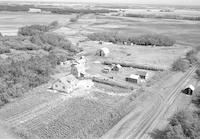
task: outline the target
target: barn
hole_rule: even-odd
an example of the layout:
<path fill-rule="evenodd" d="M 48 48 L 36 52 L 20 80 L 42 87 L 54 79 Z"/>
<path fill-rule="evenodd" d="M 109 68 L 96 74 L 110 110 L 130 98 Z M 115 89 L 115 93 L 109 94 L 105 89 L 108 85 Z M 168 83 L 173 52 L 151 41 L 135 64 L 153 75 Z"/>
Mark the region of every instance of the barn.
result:
<path fill-rule="evenodd" d="M 139 79 L 140 79 L 139 75 L 131 74 L 130 77 L 127 77 L 124 79 L 128 82 L 135 83 L 139 83 Z"/>
<path fill-rule="evenodd" d="M 192 95 L 195 89 L 193 85 L 189 85 L 189 86 L 185 88 L 182 92 L 185 94 L 190 95 Z"/>
<path fill-rule="evenodd" d="M 97 49 L 96 55 L 98 56 L 107 57 L 108 56 L 110 52 L 108 48 L 104 47 L 105 48 L 102 48 L 98 50 Z"/>
<path fill-rule="evenodd" d="M 136 75 L 140 75 L 138 76 L 142 79 L 147 79 L 148 77 L 148 73 L 144 71 L 138 71 L 137 70 Z"/>
<path fill-rule="evenodd" d="M 30 7 L 28 12 L 31 13 L 41 13 L 43 11 L 41 9 L 31 8 Z"/>
<path fill-rule="evenodd" d="M 69 93 L 71 92 L 78 87 L 78 81 L 73 75 L 69 75 L 64 77 L 63 77 L 55 81 L 52 85 L 52 89 L 57 91 Z"/>

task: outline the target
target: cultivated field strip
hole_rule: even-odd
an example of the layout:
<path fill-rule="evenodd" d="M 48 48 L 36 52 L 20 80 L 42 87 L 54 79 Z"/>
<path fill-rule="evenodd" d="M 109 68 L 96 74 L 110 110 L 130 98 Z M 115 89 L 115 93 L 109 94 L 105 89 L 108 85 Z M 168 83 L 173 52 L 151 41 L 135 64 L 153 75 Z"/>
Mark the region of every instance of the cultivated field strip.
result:
<path fill-rule="evenodd" d="M 54 108 L 53 108 L 47 112 L 28 121 L 22 124 L 22 126 L 24 126 L 28 128 L 30 130 L 35 130 L 39 127 L 41 126 L 39 125 L 47 124 L 56 119 L 58 119 L 56 118 L 63 114 L 63 109 L 64 109 L 66 105 L 65 101 L 62 102 L 58 105 L 60 106 L 58 106 Z"/>
<path fill-rule="evenodd" d="M 169 91 L 171 92 L 169 96 L 165 99 L 163 104 L 162 105 L 158 104 L 156 109 L 153 108 L 152 112 L 147 115 L 146 114 L 146 118 L 138 124 L 139 126 L 134 132 L 134 134 L 128 135 L 128 133 L 126 138 L 129 138 L 142 139 L 145 133 L 151 128 L 152 124 L 156 122 L 166 111 L 173 103 L 175 99 L 176 99 L 180 92 L 182 87 L 183 88 L 186 85 L 187 81 L 195 71 L 197 68 L 197 66 L 194 66 L 194 67 L 190 69 L 177 85 L 172 89 Z"/>
<path fill-rule="evenodd" d="M 55 108 L 63 102 L 63 99 L 60 97 L 58 97 L 58 98 L 54 100 L 47 103 L 45 103 L 32 110 L 27 111 L 23 113 L 12 117 L 4 121 L 7 124 L 11 126 L 15 126 L 15 127 L 34 118 L 40 115 L 45 113 L 54 108 Z"/>

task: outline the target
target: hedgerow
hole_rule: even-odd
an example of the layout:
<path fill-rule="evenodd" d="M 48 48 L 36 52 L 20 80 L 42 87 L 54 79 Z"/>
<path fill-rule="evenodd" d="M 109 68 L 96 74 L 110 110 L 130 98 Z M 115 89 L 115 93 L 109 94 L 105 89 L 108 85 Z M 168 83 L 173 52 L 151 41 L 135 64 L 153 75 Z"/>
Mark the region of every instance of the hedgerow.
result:
<path fill-rule="evenodd" d="M 110 32 L 101 32 L 99 33 L 95 33 L 88 35 L 88 37 L 90 40 L 97 41 L 102 41 L 116 43 L 121 43 L 121 44 L 126 42 L 126 43 L 130 45 L 131 44 L 141 45 L 148 46 L 146 45 L 165 46 L 170 46 L 174 45 L 175 41 L 175 40 L 167 36 L 166 36 L 159 34 L 151 34 L 137 35 L 124 33 Z"/>
<path fill-rule="evenodd" d="M 166 19 L 170 19 L 185 20 L 189 20 L 198 21 L 200 20 L 200 16 L 183 16 L 168 14 L 163 15 L 149 14 L 141 14 L 133 13 L 135 14 L 130 13 L 132 14 L 127 14 L 124 16 L 128 17 L 143 18 L 151 18 Z"/>

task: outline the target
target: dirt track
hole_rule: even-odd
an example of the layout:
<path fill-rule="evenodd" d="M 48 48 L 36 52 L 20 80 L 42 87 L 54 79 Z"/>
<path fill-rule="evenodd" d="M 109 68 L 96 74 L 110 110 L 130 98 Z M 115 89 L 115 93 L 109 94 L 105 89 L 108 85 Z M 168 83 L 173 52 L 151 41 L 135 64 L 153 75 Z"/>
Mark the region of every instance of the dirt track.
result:
<path fill-rule="evenodd" d="M 158 96 L 156 99 L 154 97 L 153 105 L 148 109 L 146 113 L 142 113 L 142 117 L 137 120 L 139 121 L 135 122 L 134 120 L 130 120 L 138 113 L 132 112 L 126 116 L 115 126 L 108 132 L 103 136 L 102 135 L 101 139 L 127 139 L 146 139 L 151 137 L 145 133 L 147 133 L 151 132 L 156 126 L 159 121 L 158 120 L 160 117 L 164 115 L 164 114 L 168 109 L 174 102 L 174 100 L 178 97 L 181 90 L 188 82 L 190 77 L 194 73 L 197 68 L 198 67 L 192 67 L 186 74 L 185 72 L 185 76 L 180 79 L 177 84 L 173 88 L 169 90 L 169 96 L 163 100 L 163 98 Z M 121 131 L 123 128 L 123 132 Z"/>

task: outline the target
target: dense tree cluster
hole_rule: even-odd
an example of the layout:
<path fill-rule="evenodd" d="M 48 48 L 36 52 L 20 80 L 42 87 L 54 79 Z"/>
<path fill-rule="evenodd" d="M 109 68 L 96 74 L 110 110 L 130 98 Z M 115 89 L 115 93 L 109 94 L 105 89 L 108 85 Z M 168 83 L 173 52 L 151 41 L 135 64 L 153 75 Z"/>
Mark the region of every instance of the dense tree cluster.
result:
<path fill-rule="evenodd" d="M 45 25 L 36 25 L 26 26 L 19 29 L 18 36 L 10 37 L 6 36 L 4 37 L 0 37 L 0 54 L 5 53 L 9 53 L 10 51 L 10 49 L 21 50 L 37 50 L 42 49 L 49 52 L 54 49 L 57 48 L 59 48 L 67 51 L 72 53 L 76 53 L 81 51 L 82 50 L 78 47 L 73 45 L 72 44 L 69 40 L 66 39 L 62 36 L 58 35 L 55 33 L 50 33 L 49 30 L 58 26 L 58 22 L 56 21 L 53 22 L 47 26 Z"/>
<path fill-rule="evenodd" d="M 0 101 L 0 105 L 2 105 L 8 102 L 10 98 L 17 97 L 21 95 L 26 91 L 30 89 L 38 86 L 42 84 L 47 82 L 49 80 L 50 76 L 49 76 L 52 70 L 55 66 L 57 63 L 57 59 L 56 57 L 52 55 L 47 55 L 49 56 L 39 57 L 32 57 L 31 59 L 24 61 L 13 61 L 9 64 L 1 64 L 0 67 L 0 92 L 1 99 Z"/>
<path fill-rule="evenodd" d="M 126 43 L 130 45 L 132 42 L 132 44 L 141 45 L 148 46 L 146 45 L 165 46 L 170 46 L 174 45 L 175 41 L 175 40 L 167 36 L 160 35 L 156 34 L 151 34 L 137 35 L 124 33 L 110 32 L 101 32 L 99 33 L 95 33 L 88 35 L 88 37 L 90 40 L 97 41 L 102 41 L 116 43 Z"/>
<path fill-rule="evenodd" d="M 43 25 L 33 25 L 29 26 L 21 27 L 18 32 L 19 35 L 28 36 L 32 36 L 38 34 L 45 33 L 43 32 L 48 32 L 50 30 L 49 26 Z"/>
<path fill-rule="evenodd" d="M 59 24 L 56 22 L 52 22 L 49 26 L 43 25 L 34 25 L 22 27 L 19 31 L 18 36 L 0 36 L 0 54 L 7 53 L 11 53 L 8 59 L 3 60 L 6 62 L 0 62 L 0 106 L 5 104 L 9 102 L 11 98 L 17 97 L 21 95 L 29 90 L 42 84 L 48 82 L 51 73 L 53 68 L 62 61 L 63 61 L 75 55 L 76 53 L 82 51 L 79 47 L 72 45 L 71 42 L 66 39 L 62 36 L 60 36 L 54 33 L 50 33 L 49 30 L 57 26 Z M 36 55 L 32 55 L 35 51 Z"/>

